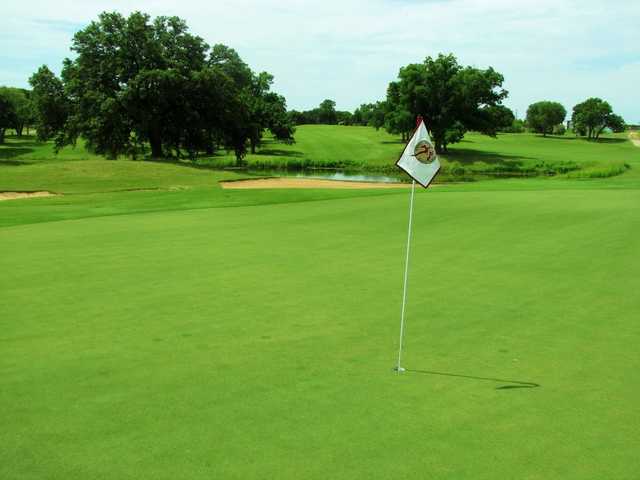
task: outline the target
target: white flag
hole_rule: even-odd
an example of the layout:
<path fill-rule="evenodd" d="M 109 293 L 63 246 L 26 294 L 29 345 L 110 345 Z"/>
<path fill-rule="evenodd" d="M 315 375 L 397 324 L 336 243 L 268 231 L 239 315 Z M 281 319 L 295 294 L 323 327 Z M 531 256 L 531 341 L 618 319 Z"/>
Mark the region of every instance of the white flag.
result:
<path fill-rule="evenodd" d="M 426 188 L 434 178 L 440 169 L 440 164 L 433 143 L 421 118 L 413 136 L 407 145 L 396 165 L 403 170 L 421 185 Z"/>

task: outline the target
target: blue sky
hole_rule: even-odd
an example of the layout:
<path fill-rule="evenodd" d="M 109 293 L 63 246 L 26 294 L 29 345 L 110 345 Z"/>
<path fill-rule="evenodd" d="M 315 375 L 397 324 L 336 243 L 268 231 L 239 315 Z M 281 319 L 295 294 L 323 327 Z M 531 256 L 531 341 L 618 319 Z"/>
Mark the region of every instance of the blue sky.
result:
<path fill-rule="evenodd" d="M 336 100 L 338 108 L 351 110 L 360 104 L 384 98 L 388 82 L 396 78 L 400 66 L 421 61 L 427 56 L 453 52 L 462 63 L 482 68 L 492 66 L 505 76 L 505 87 L 511 92 L 506 104 L 523 117 L 529 103 L 543 99 L 561 101 L 569 112 L 574 104 L 591 96 L 604 97 L 629 123 L 640 123 L 640 2 L 625 0 L 613 2 L 598 1 L 414 0 L 334 0 L 314 1 L 288 0 L 271 1 L 237 0 L 138 0 L 134 8 L 154 15 L 177 15 L 187 20 L 192 32 L 203 37 L 210 44 L 223 43 L 235 48 L 254 70 L 265 70 L 275 75 L 275 89 L 286 97 L 290 108 L 305 109 L 314 107 L 327 97 Z M 27 86 L 28 76 L 43 63 L 58 72 L 63 58 L 68 55 L 71 36 L 104 10 L 116 10 L 126 14 L 132 10 L 128 1 L 33 0 L 28 2 L 8 2 L 3 7 L 3 28 L 0 32 L 0 85 Z"/>

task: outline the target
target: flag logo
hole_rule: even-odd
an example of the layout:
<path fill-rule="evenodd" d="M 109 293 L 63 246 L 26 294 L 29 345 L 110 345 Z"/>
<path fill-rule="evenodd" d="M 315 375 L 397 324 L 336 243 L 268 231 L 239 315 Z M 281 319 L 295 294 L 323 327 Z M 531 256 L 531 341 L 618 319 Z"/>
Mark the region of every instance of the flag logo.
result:
<path fill-rule="evenodd" d="M 414 155 L 417 160 L 424 164 L 429 164 L 433 162 L 436 158 L 436 154 L 435 149 L 431 143 L 425 140 L 420 140 L 416 145 L 414 151 Z"/>

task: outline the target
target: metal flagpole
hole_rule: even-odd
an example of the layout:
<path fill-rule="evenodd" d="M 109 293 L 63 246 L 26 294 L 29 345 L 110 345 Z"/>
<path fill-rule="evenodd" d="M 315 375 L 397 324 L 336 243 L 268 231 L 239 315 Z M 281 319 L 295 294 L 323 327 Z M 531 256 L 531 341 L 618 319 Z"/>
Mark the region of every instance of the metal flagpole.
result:
<path fill-rule="evenodd" d="M 404 372 L 405 370 L 401 365 L 402 352 L 404 331 L 405 311 L 407 292 L 408 275 L 410 251 L 410 247 L 412 231 L 412 222 L 415 187 L 416 183 L 414 179 L 412 183 L 410 204 L 409 213 L 409 218 L 407 242 L 404 277 L 403 294 L 400 328 L 398 360 L 396 368 L 397 373 Z"/>

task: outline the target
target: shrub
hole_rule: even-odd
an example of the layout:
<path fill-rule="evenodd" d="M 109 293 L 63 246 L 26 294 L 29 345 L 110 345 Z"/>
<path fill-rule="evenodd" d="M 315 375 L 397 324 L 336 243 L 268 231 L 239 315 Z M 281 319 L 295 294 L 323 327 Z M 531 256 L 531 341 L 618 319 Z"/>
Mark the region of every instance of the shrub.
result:
<path fill-rule="evenodd" d="M 565 135 L 566 131 L 564 124 L 557 124 L 553 129 L 553 134 L 556 135 Z"/>

